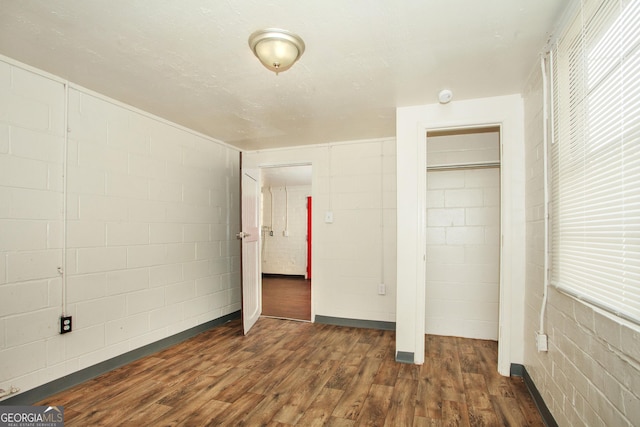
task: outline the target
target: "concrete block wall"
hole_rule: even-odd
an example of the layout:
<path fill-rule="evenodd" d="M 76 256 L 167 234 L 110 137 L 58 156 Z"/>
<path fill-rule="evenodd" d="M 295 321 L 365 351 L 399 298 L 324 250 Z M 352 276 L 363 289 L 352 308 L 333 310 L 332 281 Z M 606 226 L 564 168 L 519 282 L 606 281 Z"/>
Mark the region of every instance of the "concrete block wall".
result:
<path fill-rule="evenodd" d="M 296 164 L 312 164 L 313 229 L 312 278 L 312 313 L 321 315 L 366 320 L 395 321 L 396 293 L 396 178 L 395 139 L 346 142 L 295 148 L 243 153 L 243 163 L 250 167 Z M 333 213 L 333 223 L 325 223 L 325 214 L 328 210 Z M 386 286 L 386 295 L 378 295 L 378 286 L 383 282 Z"/>
<path fill-rule="evenodd" d="M 0 62 L 0 270 L 0 388 L 18 387 L 24 391 L 240 309 L 240 246 L 234 235 L 239 228 L 239 151 L 80 88 L 70 87 L 68 101 L 68 153 L 64 159 L 65 93 L 63 81 L 9 61 Z M 63 267 L 63 172 L 66 160 L 67 190 L 66 313 L 73 316 L 73 333 L 58 335 L 63 302 L 63 282 L 57 268 Z"/>
<path fill-rule="evenodd" d="M 428 135 L 427 140 L 427 165 L 430 166 L 489 162 L 500 162 L 499 132 L 488 129 L 483 129 L 476 132 L 468 131 L 468 132 Z"/>
<path fill-rule="evenodd" d="M 526 249 L 525 338 L 524 364 L 559 426 L 637 426 L 640 419 L 640 328 L 562 293 L 550 287 L 547 308 L 544 315 L 549 352 L 537 352 L 534 334 L 538 331 L 544 283 L 544 214 L 543 99 L 541 70 L 536 66 L 524 91 L 526 130 Z"/>
<path fill-rule="evenodd" d="M 315 219 L 320 221 L 320 229 L 314 232 L 314 241 L 319 245 L 319 260 L 314 262 L 314 284 L 321 279 L 321 296 L 318 300 L 322 315 L 370 320 L 395 321 L 395 251 L 396 204 L 395 187 L 395 141 L 387 140 L 346 144 L 338 144 L 328 147 L 328 168 L 320 169 L 320 192 L 314 200 Z M 324 222 L 326 212 L 333 213 L 333 223 Z M 385 284 L 386 295 L 378 295 L 378 285 Z"/>
<path fill-rule="evenodd" d="M 311 185 L 301 186 L 262 188 L 262 225 L 268 227 L 273 232 L 273 236 L 267 231 L 262 233 L 262 249 L 261 253 L 262 263 L 262 272 L 270 274 L 306 275 L 307 259 L 307 196 L 311 196 Z M 286 228 L 287 236 L 283 235 Z"/>
<path fill-rule="evenodd" d="M 60 311 L 62 282 L 57 270 L 62 260 L 62 177 L 64 126 L 64 88 L 62 84 L 16 68 L 0 60 L 0 379 L 0 388 L 7 390 L 12 385 L 24 389 L 61 375 L 67 369 L 59 351 L 48 344 L 57 334 Z"/>
<path fill-rule="evenodd" d="M 459 336 L 472 338 L 498 340 L 500 250 L 500 169 L 435 170 L 427 172 L 427 249 L 425 331 L 429 334 Z M 457 164 L 499 161 L 499 132 L 427 137 L 427 165 Z"/>

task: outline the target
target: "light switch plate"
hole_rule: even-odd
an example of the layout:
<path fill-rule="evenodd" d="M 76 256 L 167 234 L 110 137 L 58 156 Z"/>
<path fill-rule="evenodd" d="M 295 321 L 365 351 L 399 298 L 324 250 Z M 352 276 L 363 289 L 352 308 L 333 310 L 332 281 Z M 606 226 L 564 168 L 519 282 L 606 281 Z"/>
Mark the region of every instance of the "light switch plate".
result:
<path fill-rule="evenodd" d="M 326 211 L 325 214 L 325 223 L 333 223 L 333 212 L 331 211 Z"/>

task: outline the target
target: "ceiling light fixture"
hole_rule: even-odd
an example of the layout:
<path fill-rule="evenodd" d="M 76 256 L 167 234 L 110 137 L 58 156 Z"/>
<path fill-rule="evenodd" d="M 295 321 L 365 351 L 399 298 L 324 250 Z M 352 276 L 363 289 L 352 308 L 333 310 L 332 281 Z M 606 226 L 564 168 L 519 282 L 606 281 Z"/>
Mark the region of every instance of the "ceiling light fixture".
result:
<path fill-rule="evenodd" d="M 248 41 L 251 49 L 255 55 L 262 63 L 267 68 L 277 74 L 288 69 L 301 57 L 305 50 L 305 44 L 301 38 L 297 35 L 285 30 L 274 28 L 262 29 L 251 34 Z"/>

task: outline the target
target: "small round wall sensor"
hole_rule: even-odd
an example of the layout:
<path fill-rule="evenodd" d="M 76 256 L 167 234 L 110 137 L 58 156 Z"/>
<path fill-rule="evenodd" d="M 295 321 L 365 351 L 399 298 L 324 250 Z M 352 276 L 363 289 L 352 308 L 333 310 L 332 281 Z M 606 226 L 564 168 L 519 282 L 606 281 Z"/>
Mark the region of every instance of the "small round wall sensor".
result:
<path fill-rule="evenodd" d="M 449 103 L 451 100 L 453 95 L 452 91 L 448 89 L 444 89 L 439 92 L 438 97 L 440 103 L 443 104 Z"/>

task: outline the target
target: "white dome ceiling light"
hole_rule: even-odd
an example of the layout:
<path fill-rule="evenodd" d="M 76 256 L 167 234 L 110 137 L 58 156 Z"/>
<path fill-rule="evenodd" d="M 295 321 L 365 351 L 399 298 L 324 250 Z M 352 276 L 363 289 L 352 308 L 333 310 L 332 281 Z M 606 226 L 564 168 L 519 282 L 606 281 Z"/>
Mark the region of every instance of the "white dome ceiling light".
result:
<path fill-rule="evenodd" d="M 297 35 L 285 30 L 274 28 L 269 29 L 259 30 L 251 34 L 248 41 L 251 49 L 255 55 L 262 63 L 267 68 L 277 74 L 288 69 L 301 57 L 305 50 L 305 42 Z"/>

